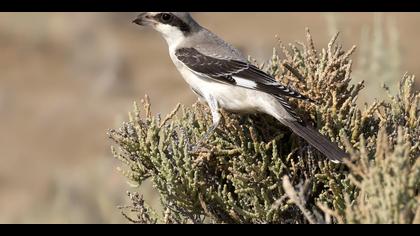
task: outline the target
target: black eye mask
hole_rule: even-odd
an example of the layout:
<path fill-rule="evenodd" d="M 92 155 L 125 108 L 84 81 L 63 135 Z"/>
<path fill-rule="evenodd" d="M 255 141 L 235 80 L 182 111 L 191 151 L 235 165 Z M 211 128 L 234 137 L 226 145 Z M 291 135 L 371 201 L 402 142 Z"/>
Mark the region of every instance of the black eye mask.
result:
<path fill-rule="evenodd" d="M 190 26 L 176 16 L 170 13 L 161 13 L 154 16 L 154 18 L 155 20 L 164 24 L 170 25 L 176 27 L 180 29 L 180 31 L 184 33 L 184 35 L 191 33 L 191 29 Z M 167 20 L 164 18 L 168 18 L 164 15 L 170 15 L 171 17 L 171 18 Z"/>

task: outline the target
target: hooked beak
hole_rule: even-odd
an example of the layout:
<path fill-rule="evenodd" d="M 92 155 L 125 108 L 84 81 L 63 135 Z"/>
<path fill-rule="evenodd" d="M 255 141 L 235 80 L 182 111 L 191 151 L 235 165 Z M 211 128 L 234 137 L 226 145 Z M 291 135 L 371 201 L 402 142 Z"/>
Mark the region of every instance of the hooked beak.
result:
<path fill-rule="evenodd" d="M 145 26 L 150 22 L 149 18 L 150 16 L 146 13 L 148 12 L 144 12 L 144 13 L 139 14 L 132 22 L 136 24 L 141 26 Z"/>

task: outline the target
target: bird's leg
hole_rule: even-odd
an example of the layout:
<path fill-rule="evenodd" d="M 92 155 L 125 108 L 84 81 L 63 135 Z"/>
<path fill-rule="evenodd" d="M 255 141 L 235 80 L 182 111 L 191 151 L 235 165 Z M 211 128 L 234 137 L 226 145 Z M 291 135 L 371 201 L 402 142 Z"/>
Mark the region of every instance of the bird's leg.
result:
<path fill-rule="evenodd" d="M 219 109 L 217 101 L 213 96 L 209 95 L 207 99 L 206 99 L 211 111 L 211 112 L 213 123 L 209 129 L 206 132 L 198 141 L 192 148 L 192 152 L 196 152 L 207 139 L 213 134 L 215 130 L 218 126 L 220 122 L 221 118 L 221 114 L 219 113 Z"/>

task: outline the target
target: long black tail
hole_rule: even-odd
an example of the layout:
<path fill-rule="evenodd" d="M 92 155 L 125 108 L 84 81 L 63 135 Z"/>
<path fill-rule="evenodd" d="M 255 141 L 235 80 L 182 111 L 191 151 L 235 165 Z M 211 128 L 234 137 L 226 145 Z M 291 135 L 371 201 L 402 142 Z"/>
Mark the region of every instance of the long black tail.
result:
<path fill-rule="evenodd" d="M 326 156 L 332 161 L 336 163 L 341 162 L 343 158 L 347 157 L 348 155 L 335 144 L 325 137 L 312 127 L 303 125 L 296 121 L 282 120 L 281 122 L 285 125 L 289 127 L 292 131 L 304 139 L 322 153 Z"/>

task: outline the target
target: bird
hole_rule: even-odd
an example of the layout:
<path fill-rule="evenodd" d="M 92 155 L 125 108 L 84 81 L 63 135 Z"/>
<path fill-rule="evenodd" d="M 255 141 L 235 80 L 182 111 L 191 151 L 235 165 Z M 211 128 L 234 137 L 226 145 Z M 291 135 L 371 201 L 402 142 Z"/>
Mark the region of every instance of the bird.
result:
<path fill-rule="evenodd" d="M 187 12 L 141 12 L 132 22 L 143 27 L 151 27 L 162 35 L 166 42 L 169 50 L 169 55 L 175 66 L 194 93 L 198 96 L 200 101 L 207 103 L 210 109 L 212 118 L 212 125 L 203 136 L 202 140 L 212 135 L 219 124 L 221 119 L 220 109 L 230 112 L 246 114 L 247 113 L 264 113 L 270 115 L 289 128 L 296 134 L 305 140 L 323 154 L 334 163 L 340 163 L 348 155 L 325 136 L 320 133 L 312 126 L 303 122 L 288 102 L 287 97 L 311 101 L 308 97 L 301 94 L 288 86 L 283 85 L 272 76 L 255 66 L 237 49 L 201 25 Z"/>

